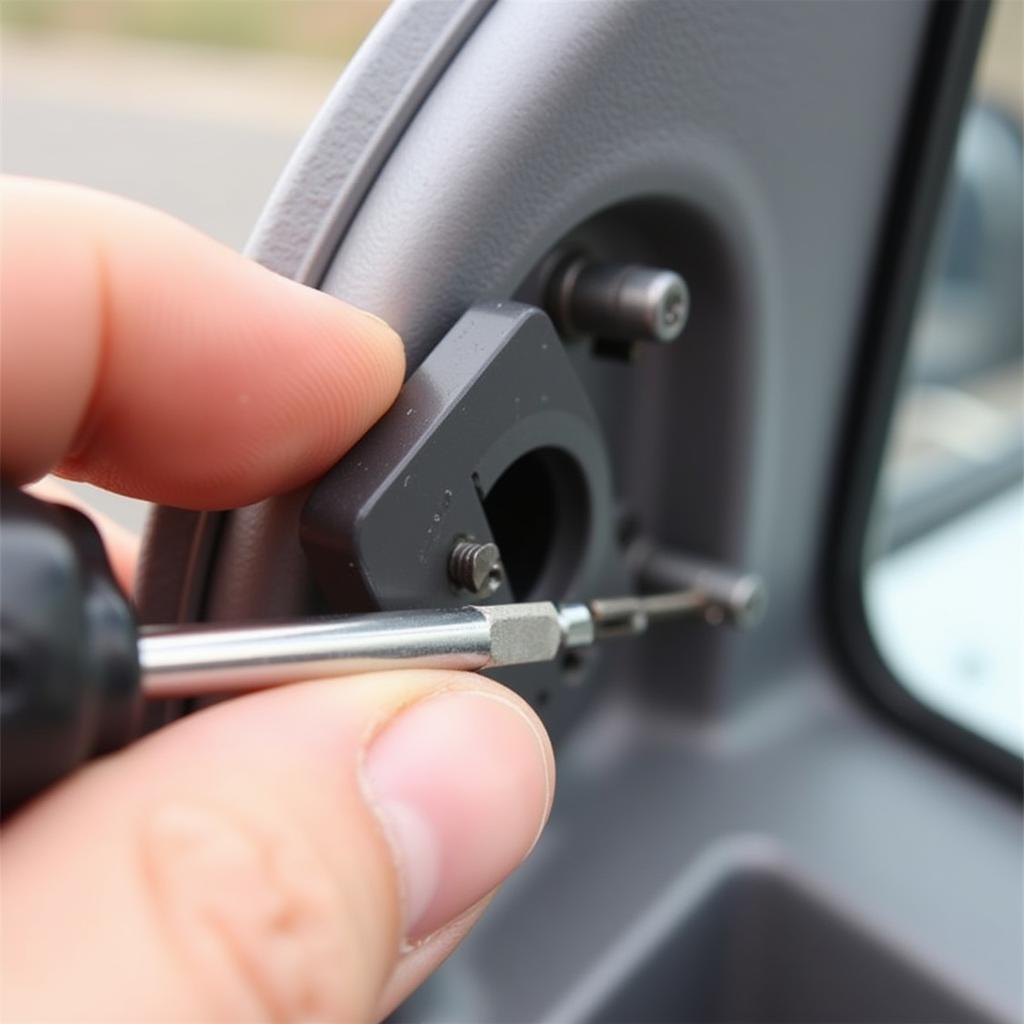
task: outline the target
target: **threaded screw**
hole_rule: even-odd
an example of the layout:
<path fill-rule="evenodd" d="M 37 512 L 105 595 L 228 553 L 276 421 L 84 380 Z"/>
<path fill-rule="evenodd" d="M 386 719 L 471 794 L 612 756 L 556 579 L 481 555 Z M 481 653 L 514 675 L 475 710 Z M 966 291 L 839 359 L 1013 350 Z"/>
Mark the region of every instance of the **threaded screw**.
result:
<path fill-rule="evenodd" d="M 455 543 L 449 556 L 448 565 L 448 572 L 452 582 L 475 598 L 484 598 L 494 593 L 503 582 L 504 573 L 499 550 L 496 544 L 490 542 L 481 543 L 468 539 L 461 539 Z"/>

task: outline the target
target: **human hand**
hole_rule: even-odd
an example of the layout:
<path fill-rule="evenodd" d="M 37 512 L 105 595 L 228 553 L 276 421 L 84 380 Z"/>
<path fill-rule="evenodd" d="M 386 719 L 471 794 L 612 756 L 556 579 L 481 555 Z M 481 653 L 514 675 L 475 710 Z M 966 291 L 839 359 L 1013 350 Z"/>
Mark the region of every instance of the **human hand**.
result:
<path fill-rule="evenodd" d="M 5 1020 L 176 1021 L 235 1019 L 371 1021 L 387 1013 L 448 955 L 481 914 L 493 890 L 532 848 L 551 808 L 554 768 L 550 744 L 533 712 L 511 692 L 479 676 L 448 672 L 398 672 L 292 685 L 232 700 L 189 716 L 75 773 L 6 822 L 2 831 L 3 1005 Z M 324 472 L 390 406 L 402 381 L 401 342 L 383 323 L 316 291 L 278 277 L 165 216 L 124 201 L 71 187 L 9 179 L 2 190 L 0 467 L 5 479 L 25 484 L 48 471 L 154 501 L 190 508 L 225 508 L 294 488 Z M 122 537 L 111 552 L 123 579 L 129 577 L 134 553 Z"/>

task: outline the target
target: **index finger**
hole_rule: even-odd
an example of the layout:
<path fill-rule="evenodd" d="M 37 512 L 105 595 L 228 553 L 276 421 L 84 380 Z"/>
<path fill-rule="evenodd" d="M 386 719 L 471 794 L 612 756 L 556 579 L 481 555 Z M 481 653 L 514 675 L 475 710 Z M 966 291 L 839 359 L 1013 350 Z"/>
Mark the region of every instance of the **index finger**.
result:
<path fill-rule="evenodd" d="M 77 187 L 7 178 L 3 183 L 0 237 L 0 398 L 0 468 L 7 479 L 25 483 L 55 467 L 60 474 L 148 500 L 190 508 L 227 508 L 288 490 L 325 471 L 390 406 L 403 380 L 404 352 L 399 338 L 381 321 L 324 294 L 282 278 L 169 217 L 130 202 Z"/>

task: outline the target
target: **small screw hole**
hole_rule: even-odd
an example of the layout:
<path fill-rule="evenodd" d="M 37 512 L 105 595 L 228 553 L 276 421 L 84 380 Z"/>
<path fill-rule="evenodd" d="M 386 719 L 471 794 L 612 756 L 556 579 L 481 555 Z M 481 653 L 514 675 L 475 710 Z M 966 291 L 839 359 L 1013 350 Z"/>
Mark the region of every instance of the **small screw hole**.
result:
<path fill-rule="evenodd" d="M 585 662 L 583 656 L 578 652 L 574 650 L 569 650 L 564 653 L 562 659 L 562 667 L 564 671 L 570 672 L 574 672 L 583 668 Z"/>

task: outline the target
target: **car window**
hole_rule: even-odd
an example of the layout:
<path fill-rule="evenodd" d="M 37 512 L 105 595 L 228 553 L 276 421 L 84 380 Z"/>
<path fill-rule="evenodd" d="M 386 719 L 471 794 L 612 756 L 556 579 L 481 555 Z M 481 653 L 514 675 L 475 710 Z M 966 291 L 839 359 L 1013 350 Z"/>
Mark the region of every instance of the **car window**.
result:
<path fill-rule="evenodd" d="M 1022 478 L 1024 423 L 1024 377 L 1022 369 L 1022 227 L 1024 220 L 1022 162 L 1021 4 L 1012 0 L 992 6 L 972 91 L 960 128 L 954 165 L 931 251 L 927 279 L 916 310 L 907 362 L 872 517 L 865 584 L 867 614 L 877 643 L 893 672 L 917 699 L 989 740 L 1016 753 L 1024 752 L 1024 648 L 1021 641 L 1024 618 L 1024 484 Z"/>

